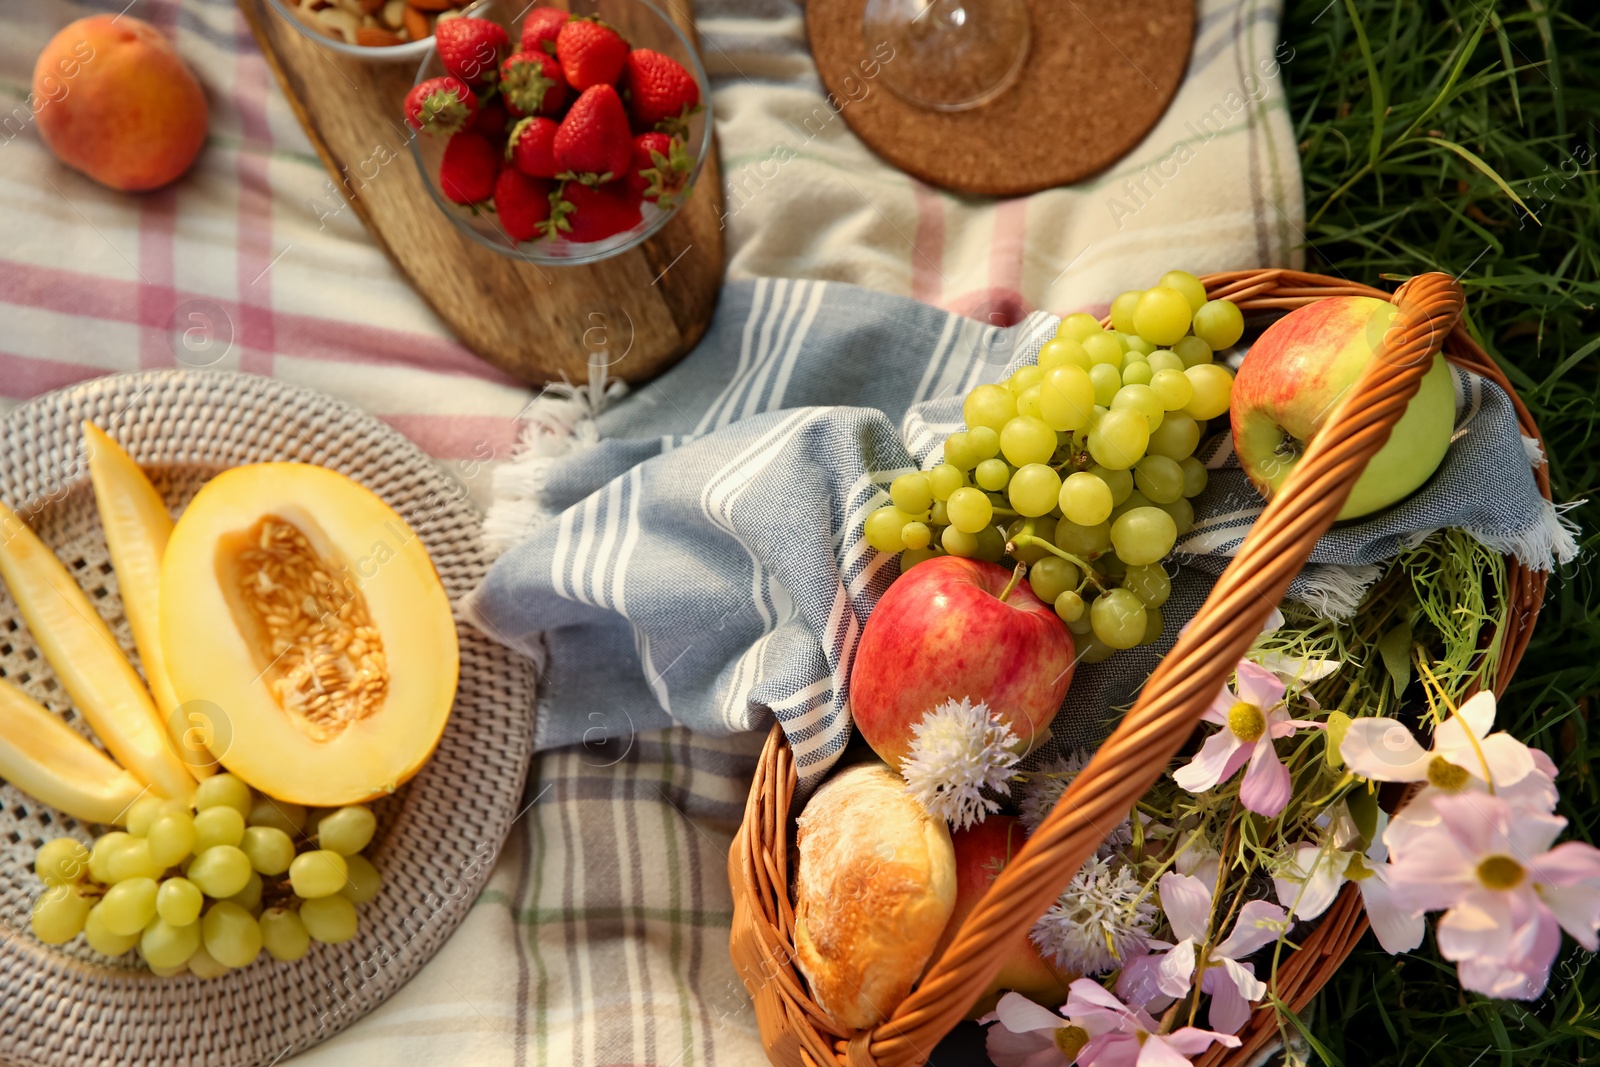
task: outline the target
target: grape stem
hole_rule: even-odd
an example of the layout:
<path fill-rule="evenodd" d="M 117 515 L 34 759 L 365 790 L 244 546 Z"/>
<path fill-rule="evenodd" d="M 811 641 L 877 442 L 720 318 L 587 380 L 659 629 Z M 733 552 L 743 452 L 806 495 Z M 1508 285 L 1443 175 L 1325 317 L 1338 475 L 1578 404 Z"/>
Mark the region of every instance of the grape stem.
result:
<path fill-rule="evenodd" d="M 1014 568 L 1010 579 L 998 597 L 1001 602 L 1005 602 L 1026 573 L 1027 569 L 1025 564 L 1018 562 Z"/>
<path fill-rule="evenodd" d="M 1073 554 L 1062 550 L 1046 539 L 1026 534 L 1018 534 L 1007 546 L 1008 552 L 1014 551 L 1015 547 L 1032 545 L 1043 549 L 1077 566 L 1088 581 L 1092 583 L 1103 592 L 1108 588 L 1100 581 L 1097 573 L 1088 562 Z"/>

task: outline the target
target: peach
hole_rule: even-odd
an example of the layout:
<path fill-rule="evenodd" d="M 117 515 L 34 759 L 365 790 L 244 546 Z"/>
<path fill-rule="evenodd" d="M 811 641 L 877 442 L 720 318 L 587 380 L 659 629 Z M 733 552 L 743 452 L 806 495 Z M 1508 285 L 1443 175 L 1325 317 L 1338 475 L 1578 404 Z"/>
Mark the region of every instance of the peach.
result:
<path fill-rule="evenodd" d="M 137 191 L 153 189 L 173 181 L 188 169 L 205 141 L 208 109 L 200 83 L 163 34 L 150 24 L 129 16 L 99 15 L 77 20 L 60 31 L 46 46 L 36 62 L 33 79 L 37 123 L 44 142 L 61 161 L 114 190 Z"/>

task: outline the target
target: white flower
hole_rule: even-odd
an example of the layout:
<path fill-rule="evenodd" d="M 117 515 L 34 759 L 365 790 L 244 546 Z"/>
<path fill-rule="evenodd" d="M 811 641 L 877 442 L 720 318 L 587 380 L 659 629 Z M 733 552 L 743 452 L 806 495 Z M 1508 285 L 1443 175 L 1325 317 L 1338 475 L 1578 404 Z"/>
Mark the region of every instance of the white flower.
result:
<path fill-rule="evenodd" d="M 1252 649 L 1247 657 L 1275 674 L 1288 685 L 1305 685 L 1325 678 L 1339 669 L 1342 661 L 1317 658 L 1299 658 L 1275 651 Z M 1281 627 L 1285 621 L 1280 611 L 1275 608 L 1262 629 L 1263 636 Z"/>
<path fill-rule="evenodd" d="M 1125 865 L 1113 867 L 1107 860 L 1097 857 L 1089 860 L 1046 914 L 1033 927 L 1029 938 L 1047 960 L 1052 960 L 1059 969 L 1087 976 L 1113 970 L 1144 950 L 1157 912 L 1152 902 L 1140 899 L 1144 888 Z"/>
<path fill-rule="evenodd" d="M 1281 859 L 1274 873 L 1275 892 L 1296 919 L 1317 918 L 1331 905 L 1344 881 L 1356 881 L 1373 931 L 1383 948 L 1392 955 L 1413 950 L 1422 942 L 1425 924 L 1421 916 L 1401 908 L 1393 901 L 1387 852 L 1383 840 L 1387 816 L 1379 810 L 1374 842 L 1364 852 L 1360 851 L 1361 836 L 1344 804 L 1332 813 L 1330 839 L 1321 845 L 1303 841 Z"/>
<path fill-rule="evenodd" d="M 1353 721 L 1340 746 L 1340 754 L 1351 771 L 1372 780 L 1390 782 L 1425 782 L 1454 792 L 1464 787 L 1468 776 L 1499 788 L 1515 785 L 1537 768 L 1529 747 L 1506 732 L 1490 733 L 1496 714 L 1495 696 L 1491 691 L 1482 691 L 1461 704 L 1458 710 L 1433 730 L 1432 749 L 1423 749 L 1403 724 L 1387 718 L 1364 718 Z"/>
<path fill-rule="evenodd" d="M 1392 859 L 1397 858 L 1404 852 L 1412 838 L 1439 825 L 1441 821 L 1434 804 L 1438 799 L 1460 795 L 1487 795 L 1489 790 L 1488 782 L 1470 774 L 1459 774 L 1443 786 L 1425 785 L 1392 819 L 1382 837 Z M 1560 796 L 1553 780 L 1559 771 L 1553 760 L 1542 750 L 1529 748 L 1534 770 L 1512 784 L 1495 783 L 1494 794 L 1515 808 L 1546 814 L 1553 812 Z"/>
<path fill-rule="evenodd" d="M 1045 766 L 1021 775 L 1025 782 L 1017 789 L 1021 820 L 1029 834 L 1036 832 L 1076 776 L 1087 764 L 1092 754 L 1081 751 L 1076 751 L 1064 759 L 1058 756 Z M 1096 855 L 1108 858 L 1132 843 L 1131 823 L 1125 818 L 1107 834 Z"/>
<path fill-rule="evenodd" d="M 963 830 L 999 809 L 998 801 L 983 795 L 985 788 L 1009 796 L 1009 783 L 1022 746 L 1010 725 L 997 718 L 984 702 L 973 704 L 965 698 L 959 701 L 949 700 L 932 710 L 913 726 L 913 741 L 900 769 L 907 782 L 907 792 L 918 800 L 929 813 Z"/>

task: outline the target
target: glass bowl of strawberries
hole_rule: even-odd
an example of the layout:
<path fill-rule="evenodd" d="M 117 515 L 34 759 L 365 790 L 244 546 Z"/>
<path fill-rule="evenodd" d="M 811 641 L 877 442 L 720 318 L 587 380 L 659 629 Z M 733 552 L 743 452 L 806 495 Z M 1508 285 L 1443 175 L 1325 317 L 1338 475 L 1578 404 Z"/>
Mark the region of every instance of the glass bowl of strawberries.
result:
<path fill-rule="evenodd" d="M 690 196 L 713 137 L 707 77 L 695 48 L 669 17 L 647 0 L 572 0 L 569 10 L 515 0 L 480 0 L 457 18 L 438 23 L 434 53 L 426 58 L 404 105 L 414 155 L 435 203 L 473 240 L 526 261 L 553 265 L 590 263 L 633 247 L 661 228 Z"/>

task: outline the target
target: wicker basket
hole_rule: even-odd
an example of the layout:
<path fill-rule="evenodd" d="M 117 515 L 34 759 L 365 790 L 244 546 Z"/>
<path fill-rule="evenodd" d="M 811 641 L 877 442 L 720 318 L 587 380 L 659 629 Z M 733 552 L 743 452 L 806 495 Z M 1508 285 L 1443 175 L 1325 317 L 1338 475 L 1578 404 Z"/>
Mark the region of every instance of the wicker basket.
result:
<path fill-rule="evenodd" d="M 1114 826 L 1166 769 L 1335 516 L 1370 458 L 1382 447 L 1440 348 L 1450 361 L 1497 383 L 1513 400 L 1523 433 L 1538 439 L 1537 427 L 1501 372 L 1458 324 L 1464 301 L 1461 287 L 1442 273 L 1417 276 L 1392 294 L 1343 280 L 1285 269 L 1214 274 L 1203 279 L 1210 296 L 1229 298 L 1245 310 L 1293 309 L 1330 296 L 1371 296 L 1391 300 L 1401 309 L 1375 360 L 1264 513 L 1186 631 L 1149 679 L 1135 705 L 969 915 L 953 942 L 889 1019 L 868 1032 L 843 1029 L 818 1008 L 794 962 L 794 916 L 789 897 L 794 761 L 782 733 L 774 726 L 760 760 L 729 867 L 735 907 L 729 948 L 754 1003 L 762 1039 L 771 1063 L 784 1066 L 916 1067 L 967 1012 L 1003 963 L 1003 954 L 1048 908 L 1103 839 L 1096 826 Z M 1295 1010 L 1302 1009 L 1340 966 L 1368 926 L 1358 893 L 1350 885 L 1279 966 L 1272 992 Z M 1510 559 L 1507 590 L 1511 609 L 1494 689 L 1503 691 L 1526 647 L 1543 595 L 1546 575 Z M 1271 1006 L 1258 1009 L 1240 1033 L 1241 1048 L 1214 1047 L 1197 1061 L 1203 1067 L 1243 1065 L 1278 1033 Z M 1542 494 L 1549 496 L 1547 472 L 1535 471 Z"/>

